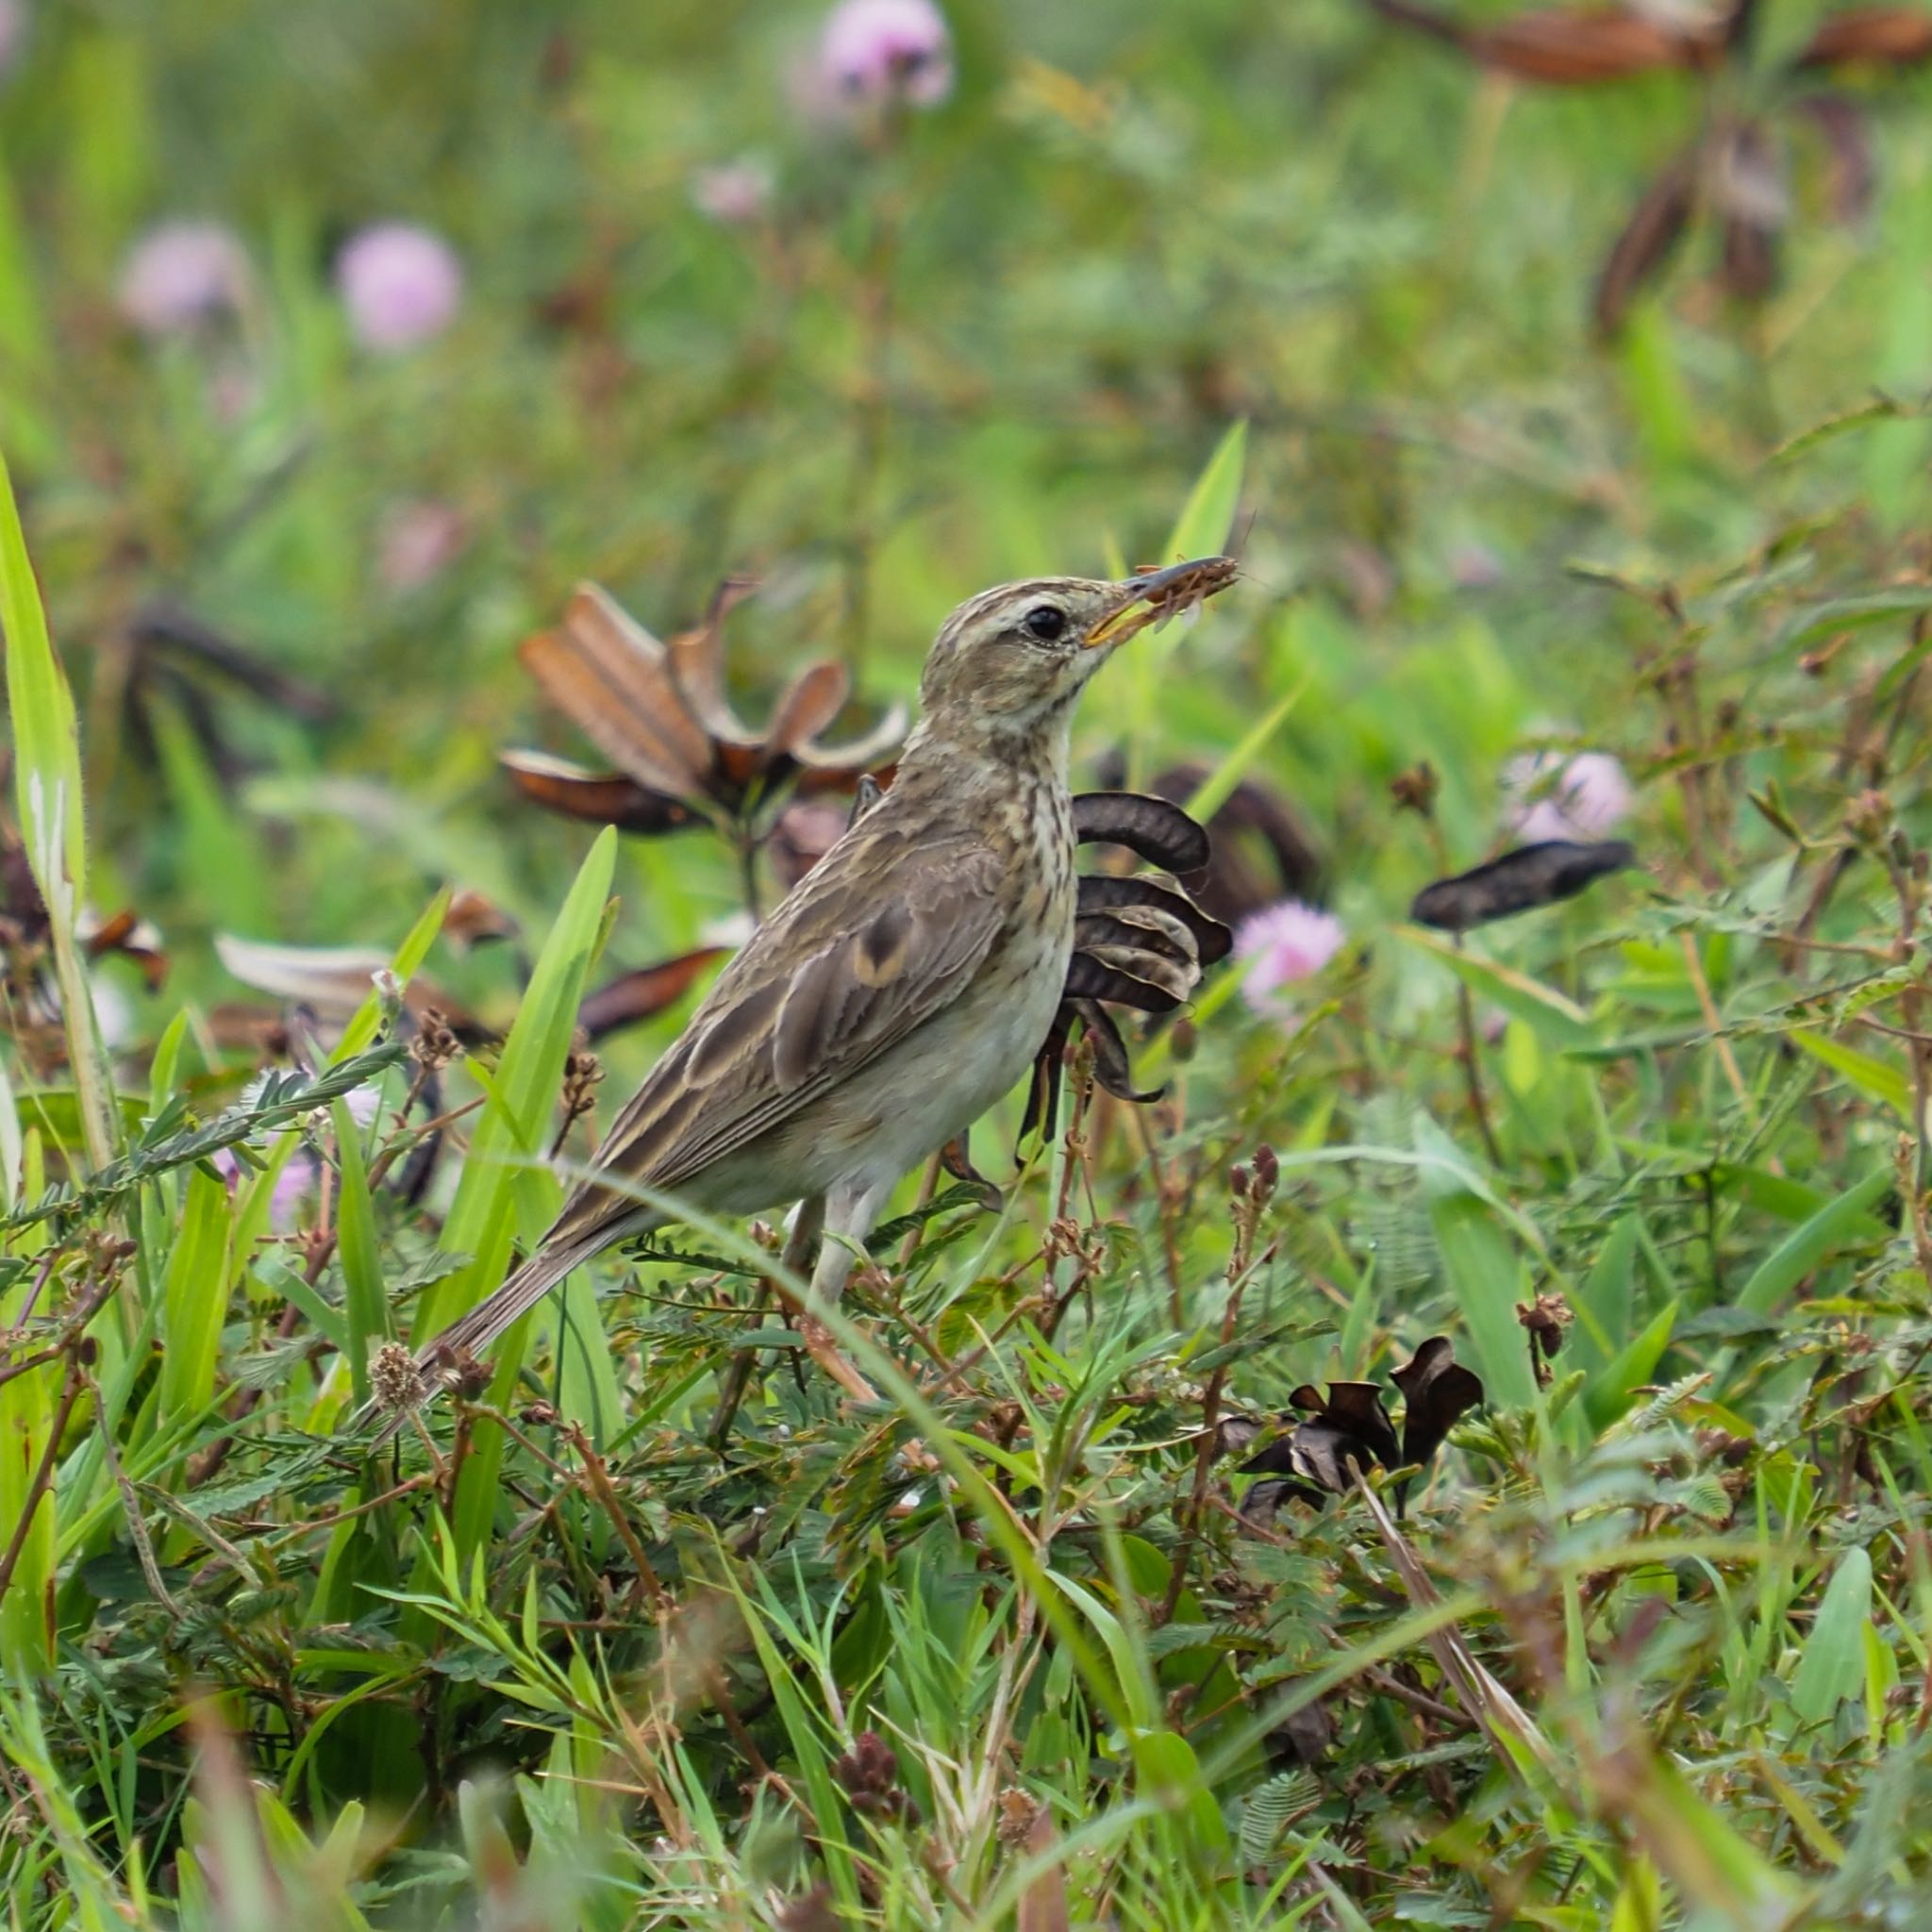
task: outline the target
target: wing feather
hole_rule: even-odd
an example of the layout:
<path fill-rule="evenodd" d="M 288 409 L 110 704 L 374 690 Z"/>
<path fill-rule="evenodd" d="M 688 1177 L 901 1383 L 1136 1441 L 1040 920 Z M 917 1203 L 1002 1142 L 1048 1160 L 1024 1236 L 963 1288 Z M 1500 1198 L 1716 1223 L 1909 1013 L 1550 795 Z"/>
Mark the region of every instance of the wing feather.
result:
<path fill-rule="evenodd" d="M 999 940 L 1004 924 L 999 856 L 977 838 L 894 824 L 883 811 L 867 816 L 801 883 L 723 974 L 691 1023 L 614 1123 L 598 1157 L 599 1170 L 669 1191 L 792 1118 L 825 1091 L 858 1073 L 957 998 Z M 574 1193 L 548 1239 L 576 1240 L 634 1211 L 634 1203 L 606 1191 L 593 1175 Z"/>

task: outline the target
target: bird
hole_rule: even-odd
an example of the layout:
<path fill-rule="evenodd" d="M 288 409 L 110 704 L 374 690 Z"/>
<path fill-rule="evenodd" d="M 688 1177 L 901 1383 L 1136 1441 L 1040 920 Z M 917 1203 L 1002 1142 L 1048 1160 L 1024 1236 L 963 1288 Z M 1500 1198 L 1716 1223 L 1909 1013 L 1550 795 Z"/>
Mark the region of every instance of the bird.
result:
<path fill-rule="evenodd" d="M 1072 719 L 1080 693 L 1101 665 L 1135 633 L 1224 589 L 1238 573 L 1232 558 L 1211 556 L 1118 580 L 1046 577 L 992 588 L 960 605 L 942 624 L 922 673 L 920 716 L 891 784 L 757 928 L 612 1124 L 590 1170 L 528 1257 L 494 1291 L 417 1351 L 423 1388 L 445 1387 L 565 1276 L 614 1243 L 651 1232 L 675 1216 L 623 1191 L 632 1182 L 716 1216 L 752 1214 L 794 1202 L 823 1203 L 823 1237 L 808 1288 L 813 1304 L 835 1303 L 890 1191 L 909 1169 L 948 1143 L 1026 1075 L 1057 1015 L 1074 943 L 1076 900 L 1074 817 L 1068 782 Z"/>

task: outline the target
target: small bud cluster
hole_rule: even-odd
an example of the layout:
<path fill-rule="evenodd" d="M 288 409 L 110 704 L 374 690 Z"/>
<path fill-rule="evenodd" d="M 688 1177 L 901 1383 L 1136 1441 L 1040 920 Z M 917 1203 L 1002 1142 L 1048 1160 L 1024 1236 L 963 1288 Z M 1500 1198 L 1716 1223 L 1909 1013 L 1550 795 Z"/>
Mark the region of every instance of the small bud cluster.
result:
<path fill-rule="evenodd" d="M 434 1008 L 424 1010 L 408 1050 L 411 1060 L 426 1074 L 439 1073 L 462 1056 L 463 1048 L 443 1012 Z"/>
<path fill-rule="evenodd" d="M 876 1732 L 869 1729 L 857 1735 L 852 1750 L 837 1758 L 831 1767 L 833 1777 L 845 1792 L 855 1811 L 863 1817 L 916 1824 L 919 1810 L 899 1782 L 896 1755 Z"/>
<path fill-rule="evenodd" d="M 1564 1330 L 1574 1319 L 1574 1312 L 1560 1294 L 1541 1293 L 1533 1302 L 1516 1305 L 1516 1318 L 1529 1335 L 1532 1361 L 1540 1386 L 1548 1387 L 1551 1377 L 1546 1363 L 1561 1349 Z"/>
<path fill-rule="evenodd" d="M 412 1352 L 402 1343 L 391 1341 L 380 1346 L 370 1362 L 370 1383 L 376 1405 L 388 1411 L 411 1410 L 421 1407 L 428 1395 L 426 1385 Z"/>

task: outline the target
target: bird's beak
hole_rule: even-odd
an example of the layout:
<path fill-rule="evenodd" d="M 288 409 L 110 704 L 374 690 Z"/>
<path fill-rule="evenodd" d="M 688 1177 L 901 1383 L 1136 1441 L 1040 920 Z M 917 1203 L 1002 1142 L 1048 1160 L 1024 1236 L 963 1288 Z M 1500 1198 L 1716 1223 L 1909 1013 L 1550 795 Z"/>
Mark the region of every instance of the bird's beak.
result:
<path fill-rule="evenodd" d="M 1115 586 L 1116 600 L 1086 634 L 1084 647 L 1120 644 L 1142 629 L 1195 606 L 1230 584 L 1238 574 L 1238 563 L 1229 557 L 1216 556 L 1175 564 L 1164 569 L 1137 575 Z"/>

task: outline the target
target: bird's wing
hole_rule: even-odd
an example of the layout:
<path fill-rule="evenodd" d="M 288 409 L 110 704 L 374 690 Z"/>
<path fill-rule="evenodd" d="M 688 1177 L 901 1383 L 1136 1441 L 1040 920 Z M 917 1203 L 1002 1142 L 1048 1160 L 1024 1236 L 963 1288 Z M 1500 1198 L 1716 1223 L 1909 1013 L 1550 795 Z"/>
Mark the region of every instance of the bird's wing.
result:
<path fill-rule="evenodd" d="M 600 1185 L 603 1174 L 669 1191 L 788 1120 L 860 1070 L 956 998 L 992 949 L 1004 924 L 999 855 L 979 838 L 897 823 L 880 811 L 849 831 L 757 933 L 609 1129 L 593 1174 L 573 1194 L 547 1241 L 577 1241 L 634 1211 L 635 1205 Z"/>

